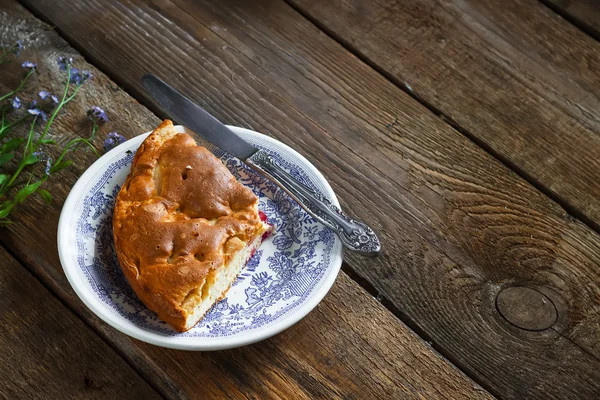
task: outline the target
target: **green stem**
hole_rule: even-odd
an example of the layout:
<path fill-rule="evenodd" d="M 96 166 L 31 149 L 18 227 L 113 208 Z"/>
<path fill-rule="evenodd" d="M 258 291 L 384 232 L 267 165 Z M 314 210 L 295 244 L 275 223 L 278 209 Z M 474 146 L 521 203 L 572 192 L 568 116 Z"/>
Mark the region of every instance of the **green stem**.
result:
<path fill-rule="evenodd" d="M 70 83 L 71 75 L 71 69 L 70 65 L 67 65 L 67 79 L 61 100 L 58 105 L 53 112 L 47 123 L 43 132 L 40 137 L 36 142 L 36 146 L 39 145 L 46 135 L 54 119 L 62 107 L 74 98 L 80 88 L 79 84 L 75 89 L 74 92 L 67 100 L 68 91 Z"/>
<path fill-rule="evenodd" d="M 9 181 L 2 185 L 2 190 L 1 188 L 0 193 L 3 193 L 11 188 L 11 186 L 26 165 L 25 166 L 25 162 L 31 153 L 29 152 L 33 137 L 34 133 L 34 128 L 37 118 L 36 116 L 32 122 L 31 126 L 26 145 L 24 151 L 23 156 L 20 161 L 16 171 L 14 172 Z"/>
<path fill-rule="evenodd" d="M 19 119 L 5 126 L 7 127 L 3 128 L 7 130 L 14 126 L 19 124 L 29 118 L 31 116 L 28 114 L 26 115 L 25 115 Z"/>
<path fill-rule="evenodd" d="M 4 132 L 5 120 L 5 116 L 6 110 L 7 109 L 3 108 L 1 114 L 1 119 L 0 136 L 1 139 L 2 135 L 3 130 Z"/>
<path fill-rule="evenodd" d="M 0 129 L 0 139 L 2 139 L 9 131 L 12 127 L 19 124 L 29 118 L 31 116 L 28 114 L 19 119 L 10 123 L 7 125 L 5 125 L 4 117 L 2 121 L 2 126 Z"/>
<path fill-rule="evenodd" d="M 26 75 L 22 80 L 18 87 L 12 91 L 0 97 L 0 101 L 2 101 L 7 98 L 19 92 L 23 87 L 27 81 L 30 76 L 35 72 L 35 68 L 31 68 Z"/>
<path fill-rule="evenodd" d="M 3 224 L 8 223 L 7 218 L 15 207 L 22 203 L 30 196 L 36 193 L 47 180 L 49 176 L 43 176 L 38 182 L 40 183 L 35 190 L 21 198 L 17 200 L 17 199 L 11 201 L 5 202 L 0 205 L 0 225 Z M 29 178 L 25 184 L 25 187 L 29 185 L 33 176 L 33 173 Z"/>
<path fill-rule="evenodd" d="M 58 159 L 55 162 L 53 166 L 59 164 L 63 159 L 66 155 L 66 154 L 72 146 L 78 144 L 83 143 L 89 146 L 96 156 L 100 155 L 93 145 L 89 140 L 89 139 L 82 138 L 78 138 L 70 141 L 65 147 L 65 148 Z"/>
<path fill-rule="evenodd" d="M 91 143 L 95 139 L 97 132 L 99 128 L 97 121 L 93 121 L 92 132 L 89 138 L 87 139 L 85 139 Z M 76 146 L 75 146 L 74 150 L 78 149 L 81 142 Z M 98 154 L 96 151 L 95 153 L 98 155 Z"/>
<path fill-rule="evenodd" d="M 15 49 L 17 48 L 18 44 L 18 43 L 12 46 L 7 50 L 6 51 L 3 47 L 2 50 L 2 55 L 0 58 L 0 64 L 2 64 L 3 63 L 5 58 L 9 55 L 15 53 Z"/>
<path fill-rule="evenodd" d="M 87 140 L 92 141 L 95 139 L 97 132 L 99 128 L 97 121 L 95 121 L 93 122 L 92 133 L 89 139 Z"/>

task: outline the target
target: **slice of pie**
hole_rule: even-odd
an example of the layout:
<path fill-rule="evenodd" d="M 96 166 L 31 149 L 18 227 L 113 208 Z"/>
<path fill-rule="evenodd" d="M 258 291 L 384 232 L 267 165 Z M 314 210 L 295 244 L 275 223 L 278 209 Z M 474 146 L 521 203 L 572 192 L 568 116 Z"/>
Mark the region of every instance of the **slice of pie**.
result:
<path fill-rule="evenodd" d="M 251 190 L 238 182 L 221 161 L 187 134 L 177 133 L 170 120 L 165 120 L 144 141 L 135 155 L 129 176 L 118 194 L 113 217 L 113 231 L 116 250 L 121 267 L 132 288 L 146 306 L 179 331 L 186 331 L 192 328 L 219 299 L 223 298 L 243 267 L 260 245 L 264 236 L 271 228 L 258 208 L 258 198 Z"/>

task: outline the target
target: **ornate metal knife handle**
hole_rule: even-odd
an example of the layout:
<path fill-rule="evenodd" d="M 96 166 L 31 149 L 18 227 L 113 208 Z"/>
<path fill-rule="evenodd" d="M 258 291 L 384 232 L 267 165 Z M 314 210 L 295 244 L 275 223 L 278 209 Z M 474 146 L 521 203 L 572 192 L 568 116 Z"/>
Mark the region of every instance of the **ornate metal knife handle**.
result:
<path fill-rule="evenodd" d="M 264 152 L 260 150 L 246 160 L 247 164 L 262 175 L 270 179 L 295 200 L 305 211 L 322 224 L 332 229 L 338 236 L 346 248 L 368 256 L 377 256 L 381 249 L 381 243 L 371 228 L 363 222 L 351 219 L 326 198 L 305 185 L 299 182 L 277 164 Z"/>

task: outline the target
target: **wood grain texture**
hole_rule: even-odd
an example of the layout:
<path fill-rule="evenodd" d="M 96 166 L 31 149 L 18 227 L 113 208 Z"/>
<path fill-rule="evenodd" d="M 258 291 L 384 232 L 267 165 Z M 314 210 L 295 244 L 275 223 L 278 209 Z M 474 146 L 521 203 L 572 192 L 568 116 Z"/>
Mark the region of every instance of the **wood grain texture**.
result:
<path fill-rule="evenodd" d="M 556 307 L 548 297 L 542 293 L 534 289 L 526 287 L 509 287 L 500 292 L 496 299 L 496 305 L 500 314 L 516 327 L 526 330 L 539 331 L 547 329 L 551 327 L 556 323 L 557 317 L 557 312 Z"/>
<path fill-rule="evenodd" d="M 210 353 L 179 352 L 168 349 L 154 348 L 157 360 L 164 360 L 163 366 L 168 373 L 179 378 L 181 386 L 187 386 L 191 370 L 197 376 L 211 376 L 212 383 L 204 381 L 198 393 L 198 398 L 301 398 L 305 399 L 350 398 L 356 399 L 371 398 L 385 399 L 426 398 L 456 399 L 465 398 L 493 398 L 476 384 L 468 384 L 468 380 L 449 371 L 444 361 L 412 333 L 408 334 L 406 326 L 390 316 L 389 312 L 364 294 L 364 290 L 342 273 L 328 296 L 311 314 L 291 329 L 264 342 L 244 348 Z M 217 370 L 233 378 L 233 382 L 221 379 Z M 374 382 L 379 386 L 376 392 L 372 391 Z M 150 345 L 142 344 L 143 349 L 150 350 Z M 340 316 L 335 321 L 332 315 Z"/>
<path fill-rule="evenodd" d="M 37 201 L 28 202 L 14 217 L 16 222 L 1 232 L 0 241 L 11 248 L 15 254 L 85 320 L 117 347 L 130 363 L 147 375 L 149 380 L 162 379 L 157 385 L 165 397 L 216 398 L 445 398 L 473 399 L 492 398 L 489 394 L 445 360 L 355 283 L 342 274 L 329 295 L 319 307 L 299 324 L 270 340 L 240 349 L 223 352 L 186 352 L 163 349 L 126 338 L 96 319 L 80 304 L 61 271 L 56 249 L 56 226 L 62 202 L 76 178 L 94 159 L 90 153 L 76 153 L 76 167 L 55 178 L 51 187 L 57 201 L 48 207 Z M 91 69 L 95 79 L 84 90 L 84 95 L 69 106 L 68 112 L 62 115 L 53 133 L 61 142 L 85 131 L 84 113 L 88 106 L 96 104 L 104 107 L 112 121 L 100 131 L 100 138 L 113 128 L 130 137 L 148 130 L 158 123 L 158 119 L 119 89 L 101 73 L 86 63 L 55 34 L 14 3 L 10 6 L 0 6 L 0 11 L 7 33 L 19 28 L 19 35 L 25 39 L 24 44 L 32 49 L 23 56 L 36 58 L 40 66 L 39 84 L 50 90 L 56 90 L 56 75 L 46 76 L 43 71 L 56 74 L 53 65 L 57 50 L 73 57 L 81 67 Z"/>
<path fill-rule="evenodd" d="M 0 246 L 0 345 L 3 350 L 0 354 L 0 374 L 2 381 L 0 388 L 0 397 L 8 399 L 35 399 L 78 398 L 101 399 L 132 398 L 157 399 L 161 398 L 124 360 L 60 302 Z"/>
<path fill-rule="evenodd" d="M 540 0 L 545 4 L 565 18 L 596 39 L 600 41 L 600 3 L 596 0 Z"/>
<path fill-rule="evenodd" d="M 411 0 L 407 1 L 387 0 L 367 4 L 359 0 L 340 0 L 325 2 L 314 0 L 288 0 L 351 47 L 402 87 L 452 123 L 459 125 L 468 136 L 488 149 L 570 210 L 600 229 L 600 103 L 598 95 L 600 87 L 600 44 L 537 1 L 509 0 L 480 1 L 476 0 Z"/>
<path fill-rule="evenodd" d="M 69 190 L 76 180 L 96 158 L 86 150 L 73 158 L 75 162 L 70 168 L 63 171 L 46 185 L 56 199 L 49 208 L 38 195 L 31 197 L 22 211 L 17 208 L 14 227 L 19 227 L 26 235 L 10 233 L 8 229 L 0 229 L 0 242 L 5 244 L 12 240 L 18 242 L 22 250 L 17 256 L 56 295 L 108 342 L 112 343 L 122 356 L 162 395 L 169 398 L 186 398 L 185 394 L 143 353 L 136 350 L 128 338 L 102 322 L 80 301 L 70 287 L 59 263 L 56 247 L 56 232 L 61 206 Z M 79 56 L 48 26 L 42 23 L 16 2 L 9 1 L 0 3 L 0 37 L 3 43 L 9 43 L 21 38 L 26 49 L 22 53 L 22 59 L 29 59 L 43 66 L 32 78 L 24 92 L 29 94 L 22 98 L 24 102 L 33 99 L 41 88 L 56 93 L 60 90 L 64 76 L 58 69 L 56 59 L 63 55 Z M 92 84 L 80 92 L 75 103 L 70 103 L 61 117 L 67 119 L 64 124 L 57 124 L 49 133 L 49 137 L 63 145 L 75 136 L 89 136 L 91 126 L 84 113 L 92 105 L 119 104 L 116 110 L 106 110 L 110 119 L 125 115 L 117 125 L 112 120 L 100 129 L 96 147 L 101 150 L 102 140 L 109 131 L 116 130 L 125 135 L 133 136 L 160 121 L 154 116 L 140 111 L 146 109 L 126 94 L 115 84 L 101 75 L 96 75 Z M 16 87 L 21 73 L 19 62 L 1 66 L 0 81 L 0 92 L 5 93 L 6 89 Z M 58 152 L 47 152 L 51 157 L 56 157 Z"/>
<path fill-rule="evenodd" d="M 147 100 L 138 80 L 147 71 L 166 79 L 226 123 L 253 128 L 268 133 L 302 151 L 329 178 L 346 211 L 372 223 L 383 239 L 384 255 L 372 261 L 347 253 L 349 265 L 392 303 L 410 324 L 429 337 L 437 348 L 493 392 L 507 398 L 595 398 L 600 392 L 600 289 L 599 285 L 600 241 L 597 234 L 579 222 L 571 220 L 562 209 L 344 49 L 280 1 L 153 1 L 116 4 L 101 0 L 80 3 L 30 0 L 27 5 L 56 25 L 58 29 L 131 92 Z M 501 289 L 515 285 L 535 288 L 546 295 L 558 307 L 558 320 L 552 328 L 533 333 L 516 328 L 497 312 L 494 299 Z"/>

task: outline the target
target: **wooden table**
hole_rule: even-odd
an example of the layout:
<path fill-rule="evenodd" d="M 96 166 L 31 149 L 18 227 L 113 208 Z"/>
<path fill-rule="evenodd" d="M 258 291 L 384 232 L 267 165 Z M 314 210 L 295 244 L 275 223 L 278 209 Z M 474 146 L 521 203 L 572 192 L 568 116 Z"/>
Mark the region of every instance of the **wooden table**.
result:
<path fill-rule="evenodd" d="M 14 224 L 0 230 L 0 345 L 0 398 L 224 398 L 489 399 L 600 399 L 600 42 L 600 8 L 595 0 L 376 0 L 259 0 L 255 1 L 143 0 L 3 0 L 0 5 L 0 40 L 6 44 L 21 38 L 26 49 L 22 56 L 41 65 L 34 86 L 57 91 L 59 81 L 55 58 L 65 54 L 92 71 L 94 78 L 53 127 L 52 136 L 61 143 L 86 132 L 85 110 L 94 104 L 105 108 L 111 121 L 99 133 L 101 137 L 113 129 L 129 138 L 151 129 L 159 120 L 139 80 L 148 71 L 172 83 L 222 121 L 266 133 L 299 150 L 327 176 L 346 211 L 373 224 L 383 242 L 384 253 L 375 260 L 347 253 L 338 281 L 323 302 L 299 324 L 269 340 L 243 348 L 205 353 L 168 350 L 130 339 L 99 320 L 79 301 L 63 274 L 56 251 L 56 229 L 61 206 L 71 186 L 95 158 L 90 152 L 77 152 L 75 165 L 47 182 L 56 199 L 50 206 L 33 197 L 13 217 Z M 11 74 L 0 73 L 1 90 L 15 84 Z"/>

